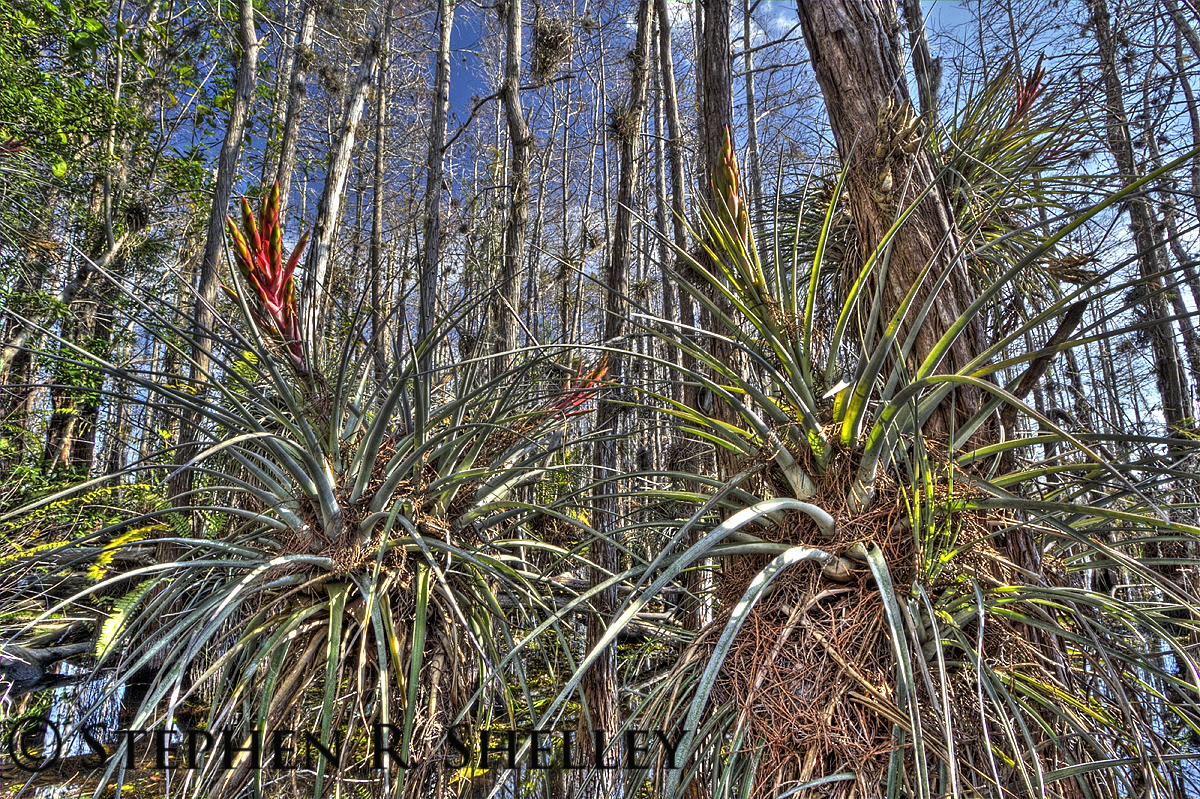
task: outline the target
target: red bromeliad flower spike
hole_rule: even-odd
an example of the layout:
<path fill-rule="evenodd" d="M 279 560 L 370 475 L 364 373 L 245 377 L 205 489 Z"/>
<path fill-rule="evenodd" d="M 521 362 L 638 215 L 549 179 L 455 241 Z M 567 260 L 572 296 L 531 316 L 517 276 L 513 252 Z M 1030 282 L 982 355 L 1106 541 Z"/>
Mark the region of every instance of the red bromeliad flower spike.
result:
<path fill-rule="evenodd" d="M 231 217 L 226 217 L 227 226 L 233 241 L 234 260 L 242 276 L 255 292 L 259 307 L 252 307 L 257 323 L 271 333 L 285 345 L 293 367 L 302 377 L 310 374 L 304 355 L 293 274 L 309 238 L 309 232 L 304 233 L 285 265 L 282 255 L 282 233 L 279 221 L 279 186 L 276 182 L 263 200 L 257 219 L 247 199 L 242 197 L 242 229 L 238 227 Z"/>
<path fill-rule="evenodd" d="M 1044 81 L 1046 72 L 1042 64 L 1044 54 L 1039 59 L 1033 72 L 1026 80 L 1017 79 L 1017 97 L 1005 126 L 1011 127 L 1029 113 L 1033 106 L 1043 95 L 1047 87 Z"/>
<path fill-rule="evenodd" d="M 595 367 L 585 374 L 582 361 L 575 376 L 567 383 L 561 395 L 550 403 L 550 409 L 557 411 L 566 412 L 573 408 L 577 408 L 593 397 L 601 386 L 608 371 L 607 356 L 603 356 Z M 565 415 L 573 415 L 586 412 L 585 409 L 571 411 Z"/>

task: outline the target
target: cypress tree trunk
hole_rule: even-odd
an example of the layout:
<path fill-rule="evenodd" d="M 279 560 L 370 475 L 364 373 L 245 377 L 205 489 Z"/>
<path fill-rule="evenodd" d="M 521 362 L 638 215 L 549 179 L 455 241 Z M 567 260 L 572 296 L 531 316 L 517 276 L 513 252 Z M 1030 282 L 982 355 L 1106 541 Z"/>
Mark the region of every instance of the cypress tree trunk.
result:
<path fill-rule="evenodd" d="M 637 15 L 637 34 L 628 102 L 624 105 L 617 129 L 620 168 L 613 242 L 608 261 L 605 295 L 604 340 L 614 347 L 623 348 L 627 327 L 629 270 L 632 254 L 632 237 L 635 208 L 635 189 L 639 176 L 639 153 L 642 137 L 650 63 L 651 0 L 640 0 Z M 620 570 L 619 549 L 608 538 L 622 523 L 618 495 L 620 485 L 611 478 L 620 471 L 619 442 L 620 397 L 613 396 L 624 378 L 624 356 L 618 351 L 609 352 L 609 377 L 615 385 L 602 391 L 597 402 L 595 472 L 598 489 L 593 502 L 595 510 L 594 524 L 598 534 L 589 549 L 593 587 Z M 608 645 L 583 678 L 582 685 L 588 713 L 581 725 L 597 730 L 615 731 L 619 726 L 617 666 L 615 643 Z M 596 649 L 618 607 L 616 586 L 609 586 L 594 597 L 588 618 L 586 639 L 589 652 Z M 612 795 L 614 772 L 601 772 L 597 796 Z M 594 744 L 584 730 L 580 738 L 586 752 Z"/>
<path fill-rule="evenodd" d="M 705 0 L 698 63 L 702 90 L 701 105 L 704 162 L 698 172 L 700 195 L 713 200 L 710 177 L 719 160 L 724 143 L 726 129 L 732 125 L 732 87 L 731 52 L 729 32 L 731 7 L 730 0 Z"/>
<path fill-rule="evenodd" d="M 432 122 L 428 147 L 423 261 L 420 274 L 420 305 L 419 338 L 424 339 L 433 330 L 435 319 L 441 236 L 441 206 L 445 141 L 446 137 L 450 80 L 450 37 L 452 28 L 454 8 L 451 0 L 438 0 L 439 35 L 432 104 Z M 431 353 L 422 368 L 428 369 L 431 364 Z"/>
<path fill-rule="evenodd" d="M 670 19 L 666 0 L 656 0 L 656 9 L 659 29 L 659 64 L 669 145 L 666 152 L 670 174 L 673 241 L 679 250 L 685 250 L 687 246 L 685 223 L 686 215 L 685 201 L 686 193 L 686 180 L 683 161 L 683 134 L 678 107 L 678 98 L 673 63 Z M 682 289 L 679 293 L 679 320 L 688 337 L 696 323 L 693 299 Z M 694 368 L 694 359 L 684 353 L 680 362 L 685 370 Z M 680 259 L 676 257 L 674 266 L 677 273 L 680 267 Z M 684 400 L 694 405 L 694 390 L 690 400 Z"/>
<path fill-rule="evenodd" d="M 928 287 L 949 269 L 949 277 L 933 301 L 931 312 L 917 331 L 908 371 L 911 375 L 948 328 L 960 317 L 975 295 L 958 249 L 959 242 L 948 201 L 935 183 L 937 170 L 932 156 L 920 143 L 918 129 L 905 132 L 904 109 L 911 109 L 906 78 L 899 56 L 898 23 L 893 0 L 831 0 L 819 3 L 798 2 L 799 18 L 841 157 L 848 170 L 846 188 L 855 228 L 865 254 L 876 250 L 899 212 L 927 187 L 933 187 L 892 241 L 884 291 L 883 319 L 892 316 L 928 262 L 934 264 L 911 309 L 919 309 L 928 294 Z M 946 353 L 937 371 L 944 373 L 955 372 L 970 361 L 983 342 L 983 332 L 975 321 Z M 951 427 L 950 403 L 944 402 L 925 426 L 926 436 L 946 441 Z M 981 406 L 982 398 L 977 390 L 957 390 L 957 420 L 964 421 Z M 899 341 L 904 341 L 911 330 L 911 320 L 901 326 Z"/>
<path fill-rule="evenodd" d="M 388 112 L 387 91 L 389 71 L 389 58 L 393 7 L 391 2 L 386 5 L 384 25 L 380 43 L 380 59 L 376 89 L 374 152 L 372 183 L 372 225 L 369 249 L 370 265 L 369 285 L 370 293 L 371 346 L 375 363 L 376 377 L 381 385 L 384 379 L 386 364 L 384 345 L 384 317 L 382 305 L 381 284 L 383 265 L 383 209 L 385 200 L 384 182 L 387 141 L 387 116 Z"/>
<path fill-rule="evenodd" d="M 761 171 L 761 163 L 757 119 L 757 100 L 755 84 L 754 47 L 752 43 L 752 12 L 759 2 L 748 0 L 743 0 L 743 43 L 742 47 L 747 130 L 749 195 L 751 199 L 751 211 L 750 216 L 756 223 L 761 221 L 763 210 L 762 206 L 763 194 Z"/>

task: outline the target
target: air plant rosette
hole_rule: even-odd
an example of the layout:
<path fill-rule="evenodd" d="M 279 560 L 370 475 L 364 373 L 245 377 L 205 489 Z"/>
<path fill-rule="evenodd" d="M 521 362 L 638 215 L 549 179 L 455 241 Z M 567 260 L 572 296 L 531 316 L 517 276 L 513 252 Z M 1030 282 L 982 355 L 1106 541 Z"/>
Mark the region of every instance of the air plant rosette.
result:
<path fill-rule="evenodd" d="M 721 561 L 714 616 L 630 724 L 673 731 L 681 740 L 677 756 L 694 770 L 658 774 L 655 789 L 669 799 L 693 795 L 703 780 L 712 796 L 870 797 L 1134 795 L 1134 784 L 1153 788 L 1144 795 L 1168 796 L 1183 783 L 1177 761 L 1187 749 L 1163 733 L 1164 728 L 1198 731 L 1196 660 L 1184 649 L 1195 630 L 1196 597 L 1148 564 L 1156 537 L 1195 550 L 1197 527 L 1167 519 L 1139 488 L 1147 479 L 1136 462 L 1097 462 L 1093 449 L 1046 419 L 1042 431 L 1079 456 L 1057 467 L 1048 500 L 1042 470 L 989 474 L 1011 441 L 967 452 L 964 442 L 1007 401 L 1029 415 L 1035 412 L 993 384 L 994 402 L 961 425 L 949 445 L 926 446 L 921 425 L 954 381 L 981 384 L 990 353 L 983 353 L 967 375 L 891 374 L 886 353 L 902 343 L 893 338 L 853 345 L 848 320 L 874 303 L 868 272 L 886 268 L 886 253 L 869 257 L 848 297 L 834 299 L 841 312 L 831 345 L 814 323 L 822 256 L 836 213 L 840 180 L 812 237 L 820 243 L 809 267 L 776 240 L 769 260 L 761 258 L 750 226 L 730 136 L 712 180 L 715 209 L 702 209 L 709 259 L 684 259 L 705 286 L 684 285 L 756 368 L 743 373 L 717 361 L 697 343 L 661 332 L 703 366 L 685 374 L 737 409 L 734 425 L 660 396 L 684 426 L 741 456 L 744 469 L 723 491 L 741 498 L 683 554 L 669 545 L 658 557 L 672 574 L 713 556 Z M 1086 572 L 1097 560 L 1111 564 L 1158 599 L 1147 604 L 1085 584 Z M 1027 248 L 1005 251 L 1008 281 L 1055 244 L 1033 238 Z M 1037 541 L 1037 563 L 1020 562 L 1013 545 L 1027 536 Z M 720 493 L 684 526 L 699 527 L 716 506 Z M 1170 652 L 1175 670 L 1160 663 L 1154 651 Z M 1082 290 L 1057 301 L 1061 316 Z M 711 295 L 727 298 L 730 310 L 721 310 Z"/>

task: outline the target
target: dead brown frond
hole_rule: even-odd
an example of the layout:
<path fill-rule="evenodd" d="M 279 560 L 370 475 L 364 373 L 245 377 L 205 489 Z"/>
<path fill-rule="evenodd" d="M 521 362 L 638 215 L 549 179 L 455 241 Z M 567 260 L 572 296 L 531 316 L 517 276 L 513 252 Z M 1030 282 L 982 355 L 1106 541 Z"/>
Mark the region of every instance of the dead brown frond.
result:
<path fill-rule="evenodd" d="M 883 605 L 868 569 L 854 570 L 847 584 L 830 581 L 818 568 L 800 567 L 781 573 L 748 617 L 727 657 L 711 701 L 740 708 L 736 723 L 744 730 L 743 740 L 760 747 L 758 773 L 772 778 L 756 780 L 754 797 L 774 797 L 782 785 L 843 772 L 857 772 L 856 782 L 833 784 L 808 796 L 832 796 L 861 787 L 884 785 L 892 741 L 895 659 L 886 631 Z M 897 579 L 911 579 L 916 561 L 911 537 L 897 523 L 903 511 L 898 488 L 888 481 L 879 485 L 879 499 L 867 513 L 849 516 L 842 488 L 853 471 L 849 460 L 833 464 L 811 500 L 840 519 L 835 539 L 823 538 L 808 515 L 789 512 L 781 524 L 761 524 L 750 533 L 772 543 L 807 544 L 840 554 L 857 542 L 878 542 Z M 719 610 L 711 625 L 722 629 L 751 581 L 771 559 L 766 555 L 731 557 L 718 575 L 715 596 Z"/>
<path fill-rule="evenodd" d="M 1051 258 L 1042 264 L 1043 268 L 1054 277 L 1059 280 L 1076 284 L 1083 284 L 1095 279 L 1099 274 L 1096 270 L 1089 267 L 1100 262 L 1094 254 L 1088 253 L 1069 253 L 1061 257 Z"/>

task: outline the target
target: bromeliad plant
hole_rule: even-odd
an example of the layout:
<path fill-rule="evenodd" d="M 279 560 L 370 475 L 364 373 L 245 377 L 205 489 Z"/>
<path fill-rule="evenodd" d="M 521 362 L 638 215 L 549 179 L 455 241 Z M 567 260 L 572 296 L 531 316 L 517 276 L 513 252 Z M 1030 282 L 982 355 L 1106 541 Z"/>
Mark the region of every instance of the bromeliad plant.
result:
<path fill-rule="evenodd" d="M 1081 325 L 1085 303 L 1118 299 L 1130 291 L 1118 265 L 1017 319 L 958 372 L 939 374 L 938 360 L 976 315 L 996 314 L 998 299 L 1072 231 L 1156 178 L 1156 174 L 1069 217 L 1050 236 L 1027 229 L 998 241 L 966 226 L 967 257 L 991 264 L 991 279 L 924 361 L 908 367 L 915 332 L 932 306 L 913 287 L 891 318 L 882 318 L 881 286 L 887 278 L 888 242 L 913 210 L 905 209 L 877 252 L 867 254 L 840 297 L 824 278 L 843 177 L 824 204 L 809 263 L 798 258 L 800 234 L 789 244 L 776 237 L 763 260 L 747 217 L 729 139 L 713 184 L 718 207 L 702 211 L 707 259 L 687 259 L 703 286 L 683 284 L 750 364 L 743 370 L 715 358 L 693 341 L 662 333 L 702 366 L 686 375 L 737 411 L 734 424 L 660 396 L 685 431 L 736 453 L 747 468 L 684 527 L 686 532 L 734 497 L 743 504 L 680 555 L 681 532 L 645 573 L 663 575 L 627 607 L 621 621 L 668 580 L 705 557 L 722 557 L 717 615 L 629 723 L 636 728 L 677 730 L 682 771 L 655 771 L 658 796 L 685 797 L 704 779 L 712 796 L 1176 796 L 1196 779 L 1184 764 L 1197 755 L 1187 736 L 1200 733 L 1200 673 L 1189 645 L 1200 618 L 1200 599 L 1180 582 L 1179 558 L 1196 550 L 1200 529 L 1188 522 L 1195 482 L 1185 466 L 1196 447 L 1180 439 L 1152 439 L 1069 431 L 1021 400 L 1058 352 L 1096 340 L 1096 331 Z M 925 443 L 924 425 L 958 385 L 972 386 L 992 397 L 973 417 L 959 420 L 948 441 Z M 1017 415 L 1033 419 L 1043 432 L 1035 438 L 1015 438 Z M 1016 459 L 1035 443 L 1057 454 L 1041 464 Z M 1044 349 L 1016 349 L 1048 326 L 1055 330 Z M 836 301 L 833 325 L 819 325 L 820 305 Z M 1002 220 L 969 202 L 975 217 L 994 227 Z M 1007 134 L 1027 142 L 1031 133 L 1014 123 Z M 926 268 L 932 294 L 942 286 Z"/>
<path fill-rule="evenodd" d="M 143 691 L 129 728 L 201 727 L 246 748 L 255 729 L 266 743 L 276 730 L 296 730 L 296 757 L 303 760 L 304 740 L 324 752 L 293 786 L 270 788 L 244 751 L 228 770 L 216 754 L 182 776 L 178 795 L 235 797 L 253 787 L 265 795 L 333 795 L 343 793 L 359 768 L 369 768 L 377 729 L 409 768 L 385 768 L 375 795 L 414 797 L 467 792 L 474 763 L 458 775 L 441 765 L 451 724 L 485 725 L 498 713 L 508 713 L 507 726 L 518 726 L 517 708 L 535 706 L 529 675 L 567 646 L 549 576 L 572 568 L 572 554 L 528 536 L 526 525 L 538 509 L 515 500 L 520 491 L 540 479 L 604 376 L 604 365 L 578 368 L 565 388 L 537 375 L 545 353 L 492 378 L 487 358 L 460 364 L 447 377 L 420 370 L 426 352 L 444 342 L 452 318 L 381 383 L 373 356 L 355 345 L 363 331 L 353 329 L 315 392 L 307 377 L 318 372 L 296 336 L 292 273 L 301 245 L 283 266 L 274 189 L 257 218 L 244 214 L 245 231 L 235 232 L 242 283 L 234 282 L 233 295 L 259 303 L 245 319 L 250 338 L 230 323 L 208 379 L 219 398 L 208 403 L 142 373 L 90 359 L 87 366 L 105 369 L 124 390 L 146 392 L 155 406 L 190 408 L 204 423 L 209 445 L 182 468 L 196 472 L 195 488 L 164 506 L 55 547 L 23 553 L 0 571 L 9 590 L 42 568 L 87 571 L 92 582 L 59 601 L 48 615 L 97 614 L 97 597 L 111 604 L 99 627 L 96 676 L 109 678 L 112 691 L 139 682 Z M 10 522 L 85 490 L 99 479 L 3 514 Z M 101 783 L 123 784 L 126 742 L 108 764 Z M 160 315 L 172 342 L 188 339 Z M 255 338 L 255 323 L 275 336 L 274 343 Z M 192 535 L 191 519 L 203 518 L 205 535 Z M 113 558 L 136 567 L 111 572 Z M 148 316 L 158 316 L 152 304 L 137 297 Z"/>

